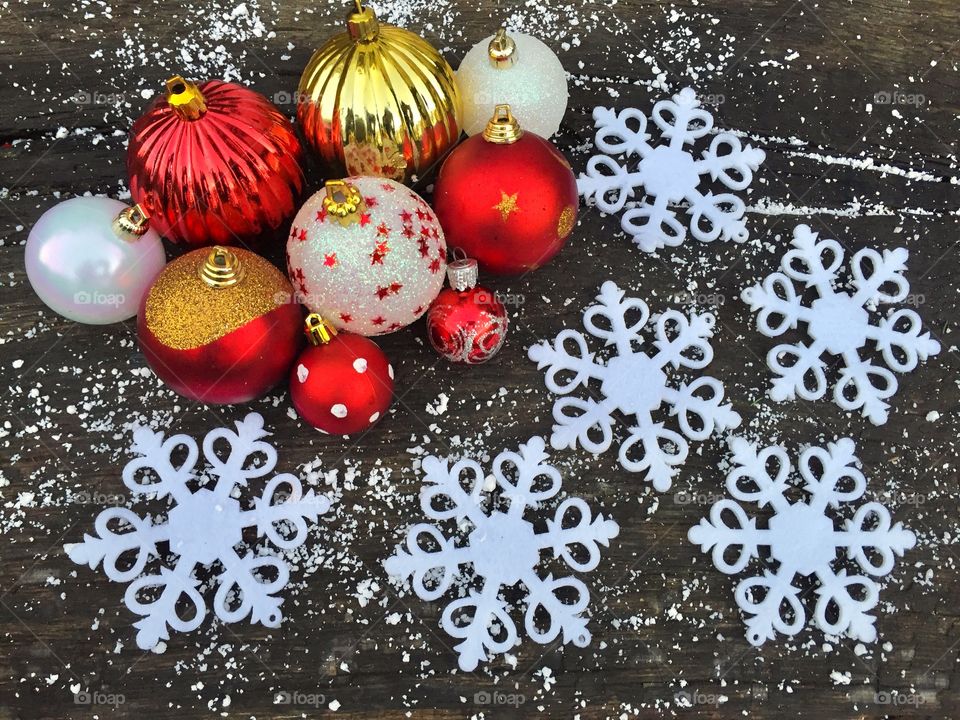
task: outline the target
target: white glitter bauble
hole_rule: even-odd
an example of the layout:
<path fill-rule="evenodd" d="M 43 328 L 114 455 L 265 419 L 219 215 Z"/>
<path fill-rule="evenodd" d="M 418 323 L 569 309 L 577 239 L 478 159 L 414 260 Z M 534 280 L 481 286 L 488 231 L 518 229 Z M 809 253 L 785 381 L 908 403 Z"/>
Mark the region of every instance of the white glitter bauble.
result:
<path fill-rule="evenodd" d="M 557 132 L 567 107 L 568 91 L 566 74 L 558 58 L 550 48 L 538 39 L 522 33 L 509 32 L 506 37 L 514 42 L 509 59 L 498 62 L 491 58 L 491 42 L 498 36 L 491 36 L 477 43 L 466 55 L 456 73 L 464 108 L 464 129 L 470 136 L 483 131 L 495 106 L 499 104 L 509 104 L 512 112 L 524 129 L 548 139 Z"/>
<path fill-rule="evenodd" d="M 389 179 L 370 177 L 350 177 L 341 182 L 327 182 L 327 189 L 316 193 L 306 201 L 294 219 L 287 245 L 287 268 L 300 302 L 339 328 L 368 336 L 396 331 L 419 319 L 442 288 L 446 266 L 446 243 L 436 215 L 422 198 L 407 187 Z M 363 200 L 355 212 L 349 208 L 350 194 L 355 189 Z"/>

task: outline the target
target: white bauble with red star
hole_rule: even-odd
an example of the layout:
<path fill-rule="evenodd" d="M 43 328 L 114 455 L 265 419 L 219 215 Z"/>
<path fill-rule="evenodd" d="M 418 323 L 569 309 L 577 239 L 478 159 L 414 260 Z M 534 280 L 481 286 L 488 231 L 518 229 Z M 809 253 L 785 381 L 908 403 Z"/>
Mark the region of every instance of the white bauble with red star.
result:
<path fill-rule="evenodd" d="M 407 187 L 389 179 L 370 177 L 352 177 L 344 180 L 328 181 L 324 189 L 306 201 L 294 219 L 287 245 L 287 268 L 299 301 L 340 329 L 368 336 L 396 331 L 418 319 L 429 307 L 442 287 L 446 268 L 446 243 L 436 215 L 422 198 Z"/>

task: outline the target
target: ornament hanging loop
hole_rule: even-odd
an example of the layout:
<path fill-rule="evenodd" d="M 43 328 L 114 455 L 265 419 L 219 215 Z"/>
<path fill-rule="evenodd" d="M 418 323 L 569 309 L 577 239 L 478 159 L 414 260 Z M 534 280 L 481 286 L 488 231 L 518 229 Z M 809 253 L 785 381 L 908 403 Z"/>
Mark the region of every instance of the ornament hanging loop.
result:
<path fill-rule="evenodd" d="M 226 247 L 214 246 L 201 266 L 198 272 L 201 279 L 209 286 L 215 289 L 220 289 L 233 286 L 240 282 L 244 276 L 244 269 L 237 255 Z"/>
<path fill-rule="evenodd" d="M 507 69 L 514 66 L 518 59 L 516 44 L 514 40 L 507 35 L 506 28 L 501 26 L 497 31 L 493 38 L 488 45 L 488 54 L 491 65 L 497 69 Z"/>
<path fill-rule="evenodd" d="M 494 144 L 511 144 L 517 141 L 522 136 L 523 131 L 519 123 L 512 113 L 509 104 L 500 104 L 495 106 L 494 113 L 483 132 L 484 139 Z"/>
<path fill-rule="evenodd" d="M 326 197 L 323 198 L 322 203 L 324 210 L 344 227 L 359 221 L 361 216 L 367 209 L 364 200 L 358 189 L 353 185 L 341 180 L 332 180 L 325 183 Z"/>
<path fill-rule="evenodd" d="M 463 292 L 476 286 L 478 278 L 478 265 L 477 261 L 471 258 L 464 257 L 456 259 L 448 264 L 447 269 L 447 276 L 450 287 L 459 292 Z"/>
<path fill-rule="evenodd" d="M 318 313 L 310 313 L 306 318 L 304 324 L 304 330 L 311 345 L 316 346 L 329 343 L 333 337 L 337 335 L 337 331 L 335 327 L 327 321 Z"/>
<path fill-rule="evenodd" d="M 355 9 L 348 14 L 347 23 L 348 31 L 350 38 L 356 42 L 370 42 L 376 39 L 379 35 L 379 23 L 375 13 L 371 8 L 363 6 L 360 0 L 354 0 Z"/>
<path fill-rule="evenodd" d="M 147 214 L 141 206 L 139 204 L 126 208 L 119 213 L 113 222 L 113 229 L 116 235 L 122 239 L 131 242 L 138 240 L 141 237 L 149 230 L 149 218 Z"/>
<path fill-rule="evenodd" d="M 166 81 L 167 101 L 169 105 L 183 120 L 197 120 L 205 113 L 207 109 L 205 100 L 197 85 L 191 81 L 185 79 L 179 74 Z"/>

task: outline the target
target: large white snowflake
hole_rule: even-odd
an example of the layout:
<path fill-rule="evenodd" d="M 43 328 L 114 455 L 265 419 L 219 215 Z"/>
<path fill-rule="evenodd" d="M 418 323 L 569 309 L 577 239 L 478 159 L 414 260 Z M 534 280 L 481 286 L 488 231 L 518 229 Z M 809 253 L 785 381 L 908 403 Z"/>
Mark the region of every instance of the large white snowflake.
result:
<path fill-rule="evenodd" d="M 593 519 L 588 505 L 580 498 L 566 498 L 545 523 L 545 531 L 536 531 L 534 513 L 540 504 L 554 498 L 562 488 L 559 471 L 547 463 L 544 440 L 536 436 L 520 446 L 518 452 L 504 451 L 493 462 L 494 487 L 486 489 L 481 465 L 471 459 L 461 459 L 450 468 L 449 461 L 431 456 L 422 461 L 426 480 L 419 497 L 424 514 L 434 522 L 416 524 L 408 529 L 405 545 L 384 563 L 391 576 L 412 579 L 413 591 L 428 602 L 440 598 L 455 581 L 482 580 L 482 586 L 447 604 L 440 622 L 446 633 L 462 641 L 456 647 L 461 669 L 470 671 L 491 655 L 506 652 L 519 642 L 517 629 L 501 590 L 521 583 L 526 592 L 524 624 L 529 638 L 544 645 L 562 634 L 562 641 L 584 648 L 591 638 L 584 615 L 589 599 L 589 590 L 579 578 L 544 576 L 538 569 L 543 551 L 549 551 L 577 573 L 593 570 L 600 561 L 600 545 L 606 546 L 619 532 L 617 523 L 600 515 Z M 454 531 L 448 536 L 438 524 L 450 520 Z"/>
<path fill-rule="evenodd" d="M 307 538 L 307 519 L 314 521 L 330 508 L 330 500 L 310 490 L 304 495 L 299 479 L 290 474 L 275 475 L 246 511 L 234 495 L 252 479 L 270 474 L 276 463 L 276 449 L 260 439 L 267 436 L 261 415 L 252 412 L 236 424 L 236 433 L 224 427 L 210 431 L 203 440 L 203 452 L 216 484 L 192 492 L 187 483 L 198 479 L 193 470 L 199 455 L 195 439 L 181 434 L 164 440 L 162 434 L 142 426 L 134 431 L 133 451 L 139 455 L 123 468 L 123 483 L 136 496 L 172 497 L 176 505 L 167 512 L 166 523 L 155 524 L 120 506 L 101 511 L 95 522 L 96 535 L 85 534 L 83 542 L 64 546 L 72 561 L 95 568 L 102 562 L 106 575 L 115 582 L 130 582 L 124 600 L 129 609 L 143 618 L 136 622 L 138 647 L 148 650 L 169 637 L 169 629 L 188 633 L 200 626 L 207 614 L 195 568 L 217 564 L 220 571 L 213 580 L 218 587 L 213 603 L 213 610 L 223 622 L 237 622 L 247 617 L 268 627 L 278 627 L 282 617 L 280 609 L 282 598 L 274 596 L 286 585 L 290 573 L 284 560 L 274 555 L 258 555 L 251 549 L 241 552 L 244 528 L 256 528 L 257 536 L 266 538 L 281 551 L 296 548 Z M 162 558 L 161 543 L 178 557 L 172 567 L 162 566 L 159 573 L 141 575 L 151 558 Z M 229 452 L 222 460 L 215 447 L 219 440 L 227 442 Z M 177 465 L 175 459 L 185 452 L 186 458 Z M 176 607 L 185 600 L 189 608 Z"/>
<path fill-rule="evenodd" d="M 761 449 L 741 438 L 730 439 L 735 466 L 726 479 L 727 492 L 736 500 L 721 499 L 712 506 L 708 517 L 688 531 L 688 538 L 705 552 L 712 549 L 712 561 L 719 570 L 730 575 L 742 572 L 755 557 L 765 568 L 762 573 L 740 581 L 735 591 L 735 600 L 746 615 L 747 639 L 755 646 L 775 637 L 777 632 L 793 637 L 806 625 L 806 615 L 801 599 L 805 592 L 794 581 L 812 575 L 818 582 L 814 622 L 825 633 L 850 636 L 868 643 L 876 640 L 875 618 L 869 613 L 878 603 L 879 589 L 876 579 L 891 572 L 896 557 L 915 545 L 915 535 L 900 524 L 892 525 L 888 509 L 876 502 L 863 503 L 847 520 L 834 520 L 829 510 L 838 511 L 842 503 L 854 503 L 863 497 L 867 483 L 858 466 L 853 440 L 844 438 L 823 448 L 813 446 L 800 453 L 799 470 L 808 499 L 789 501 L 791 466 L 787 453 L 780 445 Z M 764 527 L 757 527 L 757 519 L 749 517 L 740 502 L 755 503 L 761 508 L 769 508 L 773 513 Z M 845 549 L 846 563 L 837 553 Z M 850 566 L 856 567 L 856 574 L 847 574 Z"/>
<path fill-rule="evenodd" d="M 612 281 L 605 281 L 597 298 L 600 303 L 585 310 L 583 324 L 588 333 L 616 347 L 616 354 L 604 362 L 589 351 L 584 334 L 569 328 L 559 332 L 552 345 L 545 341 L 530 347 L 528 355 L 541 369 L 549 367 L 545 380 L 548 390 L 565 396 L 580 388 L 589 392 L 591 380 L 599 381 L 602 398 L 559 397 L 553 407 L 554 426 L 550 444 L 556 449 L 574 448 L 579 444 L 594 455 L 606 451 L 612 443 L 615 412 L 636 418 L 619 450 L 620 465 L 632 472 L 642 472 L 659 492 L 669 489 L 677 467 L 685 461 L 689 448 L 687 439 L 704 441 L 713 431 L 738 427 L 741 418 L 724 399 L 724 387 L 717 379 L 705 375 L 691 382 L 669 384 L 667 368 L 703 369 L 712 361 L 713 351 L 709 342 L 716 320 L 711 313 L 691 313 L 689 319 L 677 310 L 667 310 L 655 320 L 655 353 L 648 355 L 639 348 L 644 342 L 641 332 L 651 316 L 647 304 L 641 299 L 629 297 Z M 667 429 L 662 422 L 654 422 L 653 413 L 666 404 L 682 432 Z M 568 342 L 576 345 L 575 356 L 568 353 Z"/>
<path fill-rule="evenodd" d="M 731 193 L 700 192 L 700 182 L 718 182 L 730 190 L 740 191 L 748 187 L 756 170 L 765 157 L 765 151 L 741 144 L 737 136 L 729 132 L 718 132 L 698 160 L 684 147 L 707 135 L 713 128 L 713 115 L 701 108 L 694 89 L 686 88 L 669 100 L 661 100 L 654 104 L 651 118 L 668 144 L 653 146 L 648 142 L 647 119 L 639 109 L 628 108 L 617 113 L 612 109 L 597 106 L 593 112 L 596 129 L 595 145 L 603 154 L 592 156 L 585 171 L 578 180 L 579 192 L 588 200 L 592 198 L 601 211 L 611 214 L 620 212 L 641 188 L 640 202 L 632 201 L 621 219 L 621 227 L 644 252 L 653 252 L 662 247 L 681 245 L 687 231 L 670 206 L 686 201 L 691 234 L 698 240 L 708 242 L 719 239 L 743 243 L 749 235 L 744 220 L 745 204 L 739 197 Z M 633 170 L 633 157 L 640 158 Z"/>
<path fill-rule="evenodd" d="M 872 325 L 869 309 L 878 305 L 903 302 L 909 295 L 909 285 L 903 274 L 908 256 L 907 249 L 884 250 L 882 254 L 872 249 L 863 249 L 854 254 L 850 266 L 853 294 L 833 289 L 845 254 L 839 243 L 832 239 L 819 240 L 807 225 L 799 225 L 794 229 L 793 246 L 781 260 L 781 271 L 767 276 L 762 283 L 744 290 L 742 296 L 753 311 L 761 311 L 756 321 L 759 331 L 769 337 L 776 337 L 804 322 L 811 343 L 801 341 L 777 345 L 767 354 L 767 365 L 778 377 L 773 380 L 770 396 L 777 402 L 798 396 L 806 400 L 822 399 L 827 389 L 825 354 L 837 356 L 843 361 L 833 393 L 835 403 L 848 412 L 858 409 L 876 426 L 887 421 L 889 405 L 886 401 L 897 390 L 897 379 L 890 370 L 861 357 L 860 351 L 872 339 L 889 368 L 901 373 L 913 370 L 920 361 L 940 352 L 940 344 L 921 328 L 921 319 L 915 311 L 906 308 L 893 311 Z M 805 289 L 814 289 L 819 297 L 807 306 L 801 296 Z M 803 284 L 799 295 L 792 280 Z"/>

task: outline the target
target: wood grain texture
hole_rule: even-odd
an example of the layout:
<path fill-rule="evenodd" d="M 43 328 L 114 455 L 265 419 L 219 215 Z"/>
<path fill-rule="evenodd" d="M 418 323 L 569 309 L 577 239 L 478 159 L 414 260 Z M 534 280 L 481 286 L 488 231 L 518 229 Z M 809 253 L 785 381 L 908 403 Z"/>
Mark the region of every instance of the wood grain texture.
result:
<path fill-rule="evenodd" d="M 538 26 L 572 75 L 570 109 L 557 141 L 579 173 L 586 166 L 594 105 L 643 108 L 687 84 L 717 98 L 716 125 L 745 132 L 768 156 L 748 197 L 751 239 L 743 246 L 695 243 L 647 257 L 620 234 L 618 221 L 585 207 L 568 247 L 547 268 L 518 280 L 489 279 L 498 290 L 520 296 L 506 349 L 488 366 L 466 369 L 440 364 L 424 342 L 422 322 L 381 342 L 397 370 L 398 403 L 375 431 L 347 442 L 323 437 L 291 418 L 283 389 L 246 408 L 209 408 L 183 401 L 158 385 L 137 349 L 132 322 L 105 328 L 76 325 L 49 313 L 29 289 L 23 267 L 23 244 L 30 226 L 58 198 L 85 192 L 115 195 L 123 191 L 126 132 L 145 104 L 141 89 L 157 89 L 178 66 L 177 45 L 188 35 L 194 65 L 200 65 L 196 38 L 209 35 L 245 81 L 269 97 L 291 92 L 313 48 L 340 26 L 340 7 L 249 2 L 273 35 L 212 37 L 233 3 L 197 2 L 183 8 L 115 0 L 109 13 L 88 3 L 24 1 L 0 4 L 0 403 L 0 718 L 171 717 L 487 717 L 955 717 L 960 716 L 957 435 L 960 413 L 955 334 L 960 269 L 957 150 L 960 8 L 953 0 L 847 2 L 624 2 L 567 6 L 450 2 L 387 7 L 441 48 L 453 64 L 505 15 Z M 717 438 L 695 446 L 674 490 L 692 492 L 698 503 L 657 493 L 619 467 L 614 452 L 595 458 L 582 451 L 553 452 L 567 490 L 616 518 L 622 531 L 590 576 L 593 644 L 583 649 L 521 643 L 514 668 L 499 658 L 473 673 L 458 672 L 451 639 L 438 628 L 442 603 L 424 603 L 387 581 L 380 563 L 418 512 L 416 451 L 488 454 L 549 431 L 551 398 L 525 348 L 573 324 L 608 277 L 663 311 L 682 293 L 712 297 L 719 320 L 711 374 L 723 380 L 751 438 L 797 447 L 845 436 L 853 437 L 873 496 L 888 494 L 893 511 L 919 538 L 880 595 L 877 645 L 865 648 L 812 631 L 756 649 L 747 644 L 731 581 L 686 540 L 686 530 L 707 512 L 702 499 L 721 490 L 726 447 Z M 194 435 L 242 417 L 249 408 L 262 412 L 279 450 L 281 471 L 337 471 L 338 512 L 316 528 L 295 562 L 281 629 L 207 624 L 194 635 L 173 637 L 162 654 L 138 652 L 121 586 L 69 561 L 61 548 L 89 531 L 103 498 L 120 492 L 131 422 Z M 761 360 L 774 342 L 757 334 L 739 291 L 776 269 L 782 247 L 799 221 L 851 248 L 906 246 L 910 252 L 908 276 L 926 326 L 945 346 L 941 354 L 901 380 L 888 424 L 878 428 L 825 402 L 776 405 L 766 395 L 770 375 Z M 77 691 L 123 695 L 122 705 L 77 705 Z M 517 705 L 477 705 L 474 694 L 495 689 L 516 695 Z M 898 91 L 925 96 L 919 105 L 880 105 L 874 95 Z M 76 92 L 119 96 L 119 102 L 76 104 Z M 301 704 L 275 705 L 277 692 L 300 693 Z M 681 690 L 697 700 L 692 708 L 676 707 Z M 877 702 L 883 692 L 899 693 L 899 704 Z M 450 399 L 445 413 L 435 410 L 441 393 Z"/>

